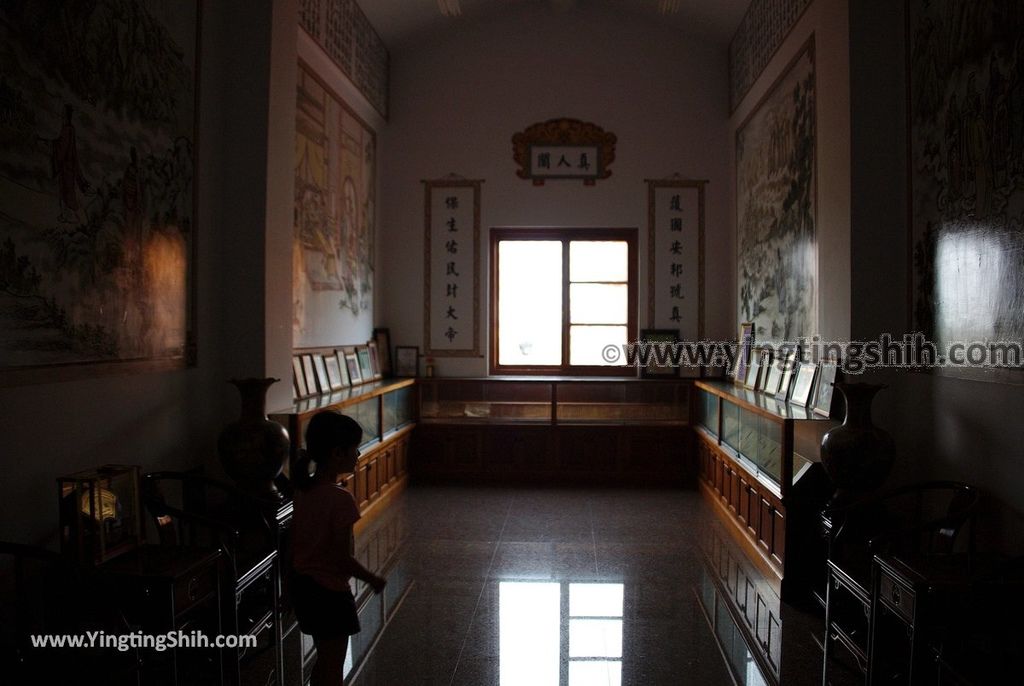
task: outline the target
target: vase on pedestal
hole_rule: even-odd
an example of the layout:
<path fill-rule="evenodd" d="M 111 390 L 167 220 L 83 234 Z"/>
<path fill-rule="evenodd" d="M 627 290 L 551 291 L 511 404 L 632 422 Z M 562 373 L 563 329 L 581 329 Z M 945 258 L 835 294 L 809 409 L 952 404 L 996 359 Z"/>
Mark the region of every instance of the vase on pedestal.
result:
<path fill-rule="evenodd" d="M 280 380 L 273 378 L 247 378 L 229 380 L 238 389 L 241 399 L 241 413 L 238 420 L 227 425 L 220 434 L 218 441 L 218 450 L 222 464 L 227 474 L 249 493 L 261 498 L 279 500 L 281 496 L 273 481 L 281 472 L 289 454 L 290 444 L 287 430 L 279 424 L 268 419 L 266 412 L 266 393 L 270 386 Z"/>
<path fill-rule="evenodd" d="M 833 505 L 841 504 L 879 487 L 888 475 L 895 460 L 895 445 L 891 435 L 873 424 L 871 416 L 872 401 L 876 393 L 887 386 L 879 384 L 835 382 L 835 387 L 846 399 L 846 414 L 843 424 L 828 431 L 822 439 L 821 450 L 821 461 L 837 492 L 832 500 Z"/>

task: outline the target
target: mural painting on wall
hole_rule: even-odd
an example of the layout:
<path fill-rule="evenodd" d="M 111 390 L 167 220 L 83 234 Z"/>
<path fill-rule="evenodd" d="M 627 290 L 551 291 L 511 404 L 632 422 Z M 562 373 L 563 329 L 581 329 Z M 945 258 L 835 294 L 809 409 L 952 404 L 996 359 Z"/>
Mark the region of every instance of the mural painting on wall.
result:
<path fill-rule="evenodd" d="M 198 15 L 197 2 L 166 3 L 153 0 L 69 0 L 60 3 L 29 0 L 0 4 L 0 376 L 11 379 L 56 378 L 145 366 L 179 366 L 193 361 L 194 165 Z"/>
<path fill-rule="evenodd" d="M 991 342 L 1024 340 L 1024 3 L 986 0 L 952 0 L 929 2 L 909 2 L 910 111 L 913 278 L 913 327 L 935 341 Z"/>
<path fill-rule="evenodd" d="M 357 320 L 371 319 L 374 253 L 375 193 L 375 133 L 305 66 L 301 64 L 298 70 L 293 291 L 294 308 L 293 343 L 298 348 L 336 343 L 341 320 L 340 311 Z"/>
<path fill-rule="evenodd" d="M 739 280 L 739 320 L 755 322 L 757 341 L 789 341 L 816 333 L 815 163 L 816 153 L 814 44 L 812 37 L 736 133 L 738 270 Z"/>

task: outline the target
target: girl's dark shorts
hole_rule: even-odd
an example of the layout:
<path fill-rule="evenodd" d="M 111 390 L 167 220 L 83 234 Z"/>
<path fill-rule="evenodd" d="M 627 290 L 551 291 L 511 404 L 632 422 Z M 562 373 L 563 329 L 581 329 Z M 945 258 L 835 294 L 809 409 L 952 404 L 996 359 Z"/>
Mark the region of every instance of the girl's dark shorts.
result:
<path fill-rule="evenodd" d="M 354 598 L 350 590 L 336 591 L 325 588 L 307 575 L 293 573 L 290 578 L 290 595 L 299 625 L 301 630 L 315 639 L 330 639 L 352 635 L 361 631 Z"/>

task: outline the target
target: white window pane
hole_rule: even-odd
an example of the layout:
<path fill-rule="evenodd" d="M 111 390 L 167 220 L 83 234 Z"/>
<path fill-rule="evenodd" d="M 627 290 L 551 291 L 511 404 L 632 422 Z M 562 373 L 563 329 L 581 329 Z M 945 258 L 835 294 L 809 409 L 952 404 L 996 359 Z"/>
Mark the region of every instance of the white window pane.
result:
<path fill-rule="evenodd" d="M 569 657 L 595 657 L 622 658 L 622 620 L 612 619 L 608 620 L 586 619 L 569 619 Z"/>
<path fill-rule="evenodd" d="M 625 356 L 621 354 L 622 350 L 621 346 L 627 342 L 627 326 L 570 326 L 570 365 L 614 366 L 625 364 Z M 609 362 L 605 357 L 605 349 L 609 346 L 618 346 L 619 356 L 616 360 Z"/>
<path fill-rule="evenodd" d="M 560 631 L 561 585 L 557 583 L 500 582 L 499 587 L 499 677 L 501 686 L 518 686 L 522 684 L 536 684 L 540 686 L 559 686 L 561 657 Z"/>
<path fill-rule="evenodd" d="M 569 617 L 621 617 L 623 613 L 624 584 L 615 583 L 603 584 L 599 583 L 569 583 Z"/>
<path fill-rule="evenodd" d="M 628 320 L 628 288 L 626 284 L 619 285 L 574 283 L 570 287 L 570 322 L 574 324 L 626 324 Z"/>
<path fill-rule="evenodd" d="M 498 321 L 499 325 L 498 360 L 500 365 L 561 365 L 562 345 L 562 244 L 557 241 L 501 241 L 498 246 L 499 272 Z"/>
<path fill-rule="evenodd" d="M 568 682 L 569 686 L 621 686 L 622 663 L 617 661 L 569 661 Z"/>
<path fill-rule="evenodd" d="M 570 241 L 570 281 L 609 281 L 624 282 L 628 281 L 628 243 L 624 241 Z"/>

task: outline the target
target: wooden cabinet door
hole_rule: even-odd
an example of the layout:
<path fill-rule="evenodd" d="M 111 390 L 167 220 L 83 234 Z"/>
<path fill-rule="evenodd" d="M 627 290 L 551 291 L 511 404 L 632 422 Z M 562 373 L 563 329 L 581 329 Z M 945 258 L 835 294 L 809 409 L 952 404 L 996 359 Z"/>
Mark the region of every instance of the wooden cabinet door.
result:
<path fill-rule="evenodd" d="M 758 539 L 759 543 L 766 551 L 770 553 L 772 549 L 773 533 L 773 508 L 770 502 L 761 496 L 760 511 L 760 517 L 758 529 Z"/>
<path fill-rule="evenodd" d="M 380 467 L 381 461 L 379 456 L 369 460 L 366 467 L 367 473 L 367 482 L 368 500 L 372 501 L 379 497 L 380 493 Z"/>
<path fill-rule="evenodd" d="M 354 477 L 354 486 L 353 495 L 361 511 L 369 504 L 369 494 L 367 476 L 367 464 L 358 465 Z"/>
<path fill-rule="evenodd" d="M 771 551 L 772 557 L 781 564 L 784 562 L 785 552 L 785 535 L 786 523 L 784 513 L 777 509 L 773 508 L 772 513 L 772 519 L 773 537 Z"/>

